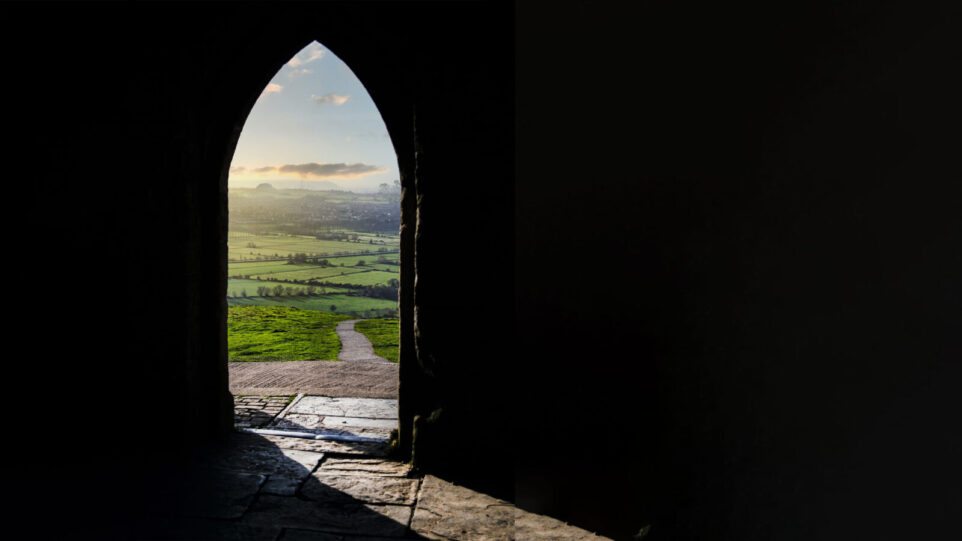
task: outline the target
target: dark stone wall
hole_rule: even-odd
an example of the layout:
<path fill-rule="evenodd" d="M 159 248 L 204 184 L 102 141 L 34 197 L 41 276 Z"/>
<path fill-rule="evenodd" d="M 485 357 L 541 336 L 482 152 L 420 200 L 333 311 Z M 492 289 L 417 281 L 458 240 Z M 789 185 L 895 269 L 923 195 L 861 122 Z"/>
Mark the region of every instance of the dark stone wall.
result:
<path fill-rule="evenodd" d="M 946 4 L 812 2 L 797 5 L 728 3 L 706 6 L 590 2 L 518 11 L 517 304 L 529 403 L 519 410 L 538 427 L 519 449 L 518 503 L 626 539 L 649 523 L 651 539 L 946 539 L 956 536 L 953 523 L 961 511 L 958 414 L 962 406 L 958 385 L 962 371 L 960 163 L 960 12 Z M 543 273 L 542 262 L 553 260 L 567 272 Z"/>
<path fill-rule="evenodd" d="M 20 497 L 11 515 L 50 527 L 96 538 L 122 537 L 125 515 L 150 491 L 150 472 L 177 466 L 179 458 L 230 427 L 223 333 L 227 165 L 246 116 L 261 89 L 293 53 L 315 38 L 352 66 L 382 111 L 397 152 L 402 178 L 402 442 L 420 468 L 622 540 L 649 524 L 654 539 L 753 539 L 946 538 L 960 509 L 956 383 L 960 377 L 959 139 L 959 13 L 947 4 L 932 11 L 906 4 L 626 8 L 616 3 L 556 3 L 548 10 L 502 3 L 259 3 L 3 5 L 4 20 L 22 32 L 3 35 L 6 209 L 9 340 L 6 368 L 13 472 L 6 486 Z M 472 246 L 476 260 L 461 259 L 462 246 Z"/>
<path fill-rule="evenodd" d="M 225 353 L 226 171 L 245 118 L 267 82 L 294 53 L 316 38 L 352 67 L 380 108 L 398 155 L 404 194 L 402 386 L 402 443 L 422 469 L 509 499 L 513 495 L 513 461 L 506 445 L 504 369 L 513 334 L 513 24 L 511 3 L 258 2 L 254 3 L 4 5 L 4 19 L 22 31 L 3 36 L 7 132 L 14 135 L 6 164 L 9 254 L 24 264 L 11 266 L 9 308 L 16 320 L 10 338 L 25 351 L 10 358 L 11 416 L 22 416 L 13 462 L 35 465 L 11 477 L 11 490 L 23 492 L 23 512 L 48 513 L 51 493 L 70 486 L 60 525 L 75 536 L 122 537 L 129 516 L 150 489 L 152 472 L 173 468 L 192 451 L 222 437 L 233 426 Z"/>

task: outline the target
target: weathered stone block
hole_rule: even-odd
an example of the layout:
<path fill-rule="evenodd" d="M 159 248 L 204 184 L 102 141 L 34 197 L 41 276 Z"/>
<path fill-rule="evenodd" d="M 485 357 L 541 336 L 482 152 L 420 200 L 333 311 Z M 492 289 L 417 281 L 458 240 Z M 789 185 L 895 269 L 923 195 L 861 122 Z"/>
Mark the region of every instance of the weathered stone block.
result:
<path fill-rule="evenodd" d="M 321 502 L 335 502 L 347 500 L 358 500 L 368 503 L 397 504 L 409 505 L 414 503 L 419 480 L 401 477 L 376 476 L 366 475 L 331 475 L 314 473 L 304 485 L 301 491 L 304 497 Z"/>
<path fill-rule="evenodd" d="M 257 436 L 270 444 L 281 448 L 302 450 L 329 453 L 370 456 L 374 457 L 385 456 L 387 452 L 387 444 L 380 442 L 346 442 L 330 440 L 317 440 L 267 435 Z"/>
<path fill-rule="evenodd" d="M 168 500 L 174 513 L 183 516 L 222 519 L 233 519 L 240 518 L 250 505 L 266 477 L 259 474 L 209 468 L 195 468 L 174 482 L 174 487 Z"/>
<path fill-rule="evenodd" d="M 268 525 L 326 532 L 376 536 L 398 537 L 405 534 L 411 514 L 411 507 L 398 505 L 378 505 L 354 503 L 343 505 L 333 505 L 287 497 L 265 495 L 260 496 L 245 516 L 243 522 L 252 525 Z"/>
<path fill-rule="evenodd" d="M 398 538 L 393 537 L 378 537 L 347 535 L 295 529 L 286 529 L 279 541 L 393 541 Z"/>
<path fill-rule="evenodd" d="M 606 539 L 552 518 L 537 515 L 518 509 L 509 503 L 442 480 L 432 476 L 425 476 L 413 517 L 411 527 L 414 532 L 429 539 L 488 540 L 601 540 Z"/>
<path fill-rule="evenodd" d="M 290 413 L 309 414 L 324 416 L 353 417 L 385 419 L 397 419 L 398 400 L 394 399 L 356 398 L 335 398 L 319 396 L 305 396 L 290 409 Z"/>
<path fill-rule="evenodd" d="M 367 475 L 403 477 L 408 475 L 411 469 L 411 465 L 402 462 L 383 459 L 369 458 L 327 458 L 318 470 L 319 474 Z"/>
<path fill-rule="evenodd" d="M 194 541 L 199 539 L 215 541 L 241 540 L 250 541 L 275 541 L 281 533 L 281 528 L 273 526 L 256 526 L 244 524 L 229 520 L 220 520 L 189 518 L 180 519 L 167 519 L 148 525 L 136 534 L 135 538 L 141 541 Z"/>
<path fill-rule="evenodd" d="M 320 423 L 322 427 L 329 428 L 355 427 L 374 428 L 384 428 L 389 430 L 397 427 L 397 419 L 375 419 L 351 417 L 327 416 L 322 418 Z"/>
<path fill-rule="evenodd" d="M 318 415 L 287 412 L 283 417 L 276 420 L 271 425 L 275 427 L 290 430 L 312 431 L 321 427 L 322 417 Z"/>
<path fill-rule="evenodd" d="M 221 469 L 260 474 L 267 476 L 267 480 L 261 488 L 263 492 L 285 495 L 293 495 L 298 485 L 308 477 L 323 457 L 322 453 L 304 450 L 287 449 L 258 444 L 236 445 L 210 460 L 210 465 Z"/>

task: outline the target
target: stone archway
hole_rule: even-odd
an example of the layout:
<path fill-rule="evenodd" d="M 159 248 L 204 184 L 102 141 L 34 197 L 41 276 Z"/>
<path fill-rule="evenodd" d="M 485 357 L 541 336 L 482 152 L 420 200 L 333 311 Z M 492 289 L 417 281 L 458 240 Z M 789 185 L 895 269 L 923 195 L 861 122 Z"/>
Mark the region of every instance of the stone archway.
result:
<path fill-rule="evenodd" d="M 349 348 L 372 349 L 369 340 L 353 330 L 359 316 L 379 317 L 389 304 L 380 297 L 393 289 L 395 293 L 406 274 L 399 267 L 399 239 L 386 232 L 390 225 L 383 215 L 397 219 L 401 197 L 385 181 L 374 195 L 365 195 L 377 182 L 396 177 L 397 152 L 390 138 L 382 140 L 385 122 L 365 87 L 345 62 L 318 41 L 313 39 L 277 67 L 242 122 L 243 128 L 232 132 L 229 176 L 234 204 L 229 228 L 228 295 L 231 318 L 253 316 L 246 312 L 271 311 L 267 318 L 283 317 L 272 311 L 299 308 L 291 313 L 310 314 L 327 322 L 328 341 L 340 339 L 341 352 L 336 355 L 305 350 L 280 362 L 229 362 L 230 391 L 235 395 L 235 422 L 249 430 L 288 428 L 303 431 L 351 433 L 344 437 L 386 435 L 387 425 L 379 421 L 377 431 L 360 418 L 357 427 L 338 425 L 333 432 L 323 418 L 298 411 L 315 396 L 397 401 L 398 395 L 398 364 L 372 354 L 360 355 Z M 275 206 L 277 200 L 297 198 L 292 206 L 273 210 L 284 215 L 283 224 L 259 217 L 258 203 Z M 290 268 L 283 264 L 285 240 L 307 253 L 285 263 L 298 265 L 296 286 L 290 286 Z M 340 237 L 330 238 L 330 228 L 360 231 L 376 228 L 357 245 Z M 376 314 L 361 313 L 345 304 L 360 303 L 358 296 L 380 307 Z M 230 360 L 279 360 L 280 351 L 248 358 L 232 349 Z M 325 285 L 354 288 L 350 296 L 324 292 Z M 396 327 L 398 303 L 394 302 L 384 324 Z M 238 287 L 257 287 L 257 295 L 237 296 Z M 322 288 L 304 295 L 293 295 L 291 289 L 314 287 Z M 323 189 L 340 191 L 305 191 L 305 179 Z M 297 218 L 297 212 L 308 206 L 319 210 Z M 263 328 L 264 339 L 276 337 L 276 329 Z M 386 291 L 367 292 L 361 285 L 379 286 Z M 359 153 L 375 161 L 368 163 L 355 162 Z M 241 251 L 237 235 L 249 240 Z M 354 319 L 337 323 L 333 316 L 344 318 L 350 314 Z M 376 218 L 354 219 L 355 213 Z M 348 218 L 322 218 L 346 213 Z M 286 231 L 291 220 L 297 231 Z M 260 273 L 251 278 L 245 268 Z M 342 93 L 318 95 L 333 89 Z M 269 293 L 275 287 L 288 293 Z M 265 270 L 265 266 L 276 265 L 276 271 Z M 317 422 L 306 426 L 308 416 Z M 238 335 L 229 333 L 228 344 Z M 400 225 L 393 221 L 396 236 Z"/>

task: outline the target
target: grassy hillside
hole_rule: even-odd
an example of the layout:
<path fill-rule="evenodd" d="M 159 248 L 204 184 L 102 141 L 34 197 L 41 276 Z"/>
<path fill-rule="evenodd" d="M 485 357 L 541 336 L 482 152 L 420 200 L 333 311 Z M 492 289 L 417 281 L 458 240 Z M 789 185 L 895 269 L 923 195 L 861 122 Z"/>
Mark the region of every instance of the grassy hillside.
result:
<path fill-rule="evenodd" d="M 370 317 L 397 312 L 397 301 L 339 294 L 328 294 L 328 295 L 281 297 L 267 297 L 227 298 L 228 307 L 245 306 L 282 307 L 290 307 L 327 313 L 350 315 L 357 317 Z"/>
<path fill-rule="evenodd" d="M 340 349 L 340 342 L 335 332 L 337 323 L 349 317 L 312 310 L 304 310 L 287 306 L 230 306 L 228 310 L 228 361 L 253 361 L 336 360 Z"/>

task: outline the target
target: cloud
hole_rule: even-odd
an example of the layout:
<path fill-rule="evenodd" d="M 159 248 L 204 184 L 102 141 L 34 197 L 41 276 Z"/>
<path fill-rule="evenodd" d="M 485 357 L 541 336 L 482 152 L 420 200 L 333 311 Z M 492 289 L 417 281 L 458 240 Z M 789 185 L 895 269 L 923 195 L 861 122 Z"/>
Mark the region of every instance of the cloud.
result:
<path fill-rule="evenodd" d="M 300 69 L 294 69 L 289 73 L 289 77 L 292 79 L 308 74 L 313 73 L 313 70 L 305 68 Z"/>
<path fill-rule="evenodd" d="M 265 96 L 273 93 L 277 93 L 282 92 L 283 86 L 278 84 L 273 83 L 269 83 L 262 92 L 261 96 Z"/>
<path fill-rule="evenodd" d="M 229 173 L 232 174 L 238 174 L 242 173 L 247 170 L 246 169 L 246 168 L 242 166 L 238 166 L 236 167 L 232 167 L 229 169 Z"/>
<path fill-rule="evenodd" d="M 318 178 L 329 178 L 334 177 L 351 178 L 379 172 L 383 172 L 387 170 L 376 166 L 359 163 L 352 164 L 338 163 L 326 163 L 324 164 L 312 162 L 301 164 L 287 164 L 279 167 L 278 171 L 282 173 L 296 174 L 303 178 L 309 177 Z"/>
<path fill-rule="evenodd" d="M 293 68 L 297 68 L 304 64 L 312 62 L 321 58 L 327 53 L 318 42 L 314 41 L 295 55 L 295 56 L 288 61 L 287 65 Z"/>
<path fill-rule="evenodd" d="M 265 173 L 275 171 L 277 170 L 277 167 L 273 166 L 264 166 L 266 167 L 255 168 L 257 169 L 252 169 L 252 172 L 257 173 Z"/>
<path fill-rule="evenodd" d="M 319 104 L 332 103 L 338 106 L 342 105 L 350 99 L 351 95 L 339 95 L 331 93 L 321 96 L 311 94 L 311 99 L 315 102 Z"/>

